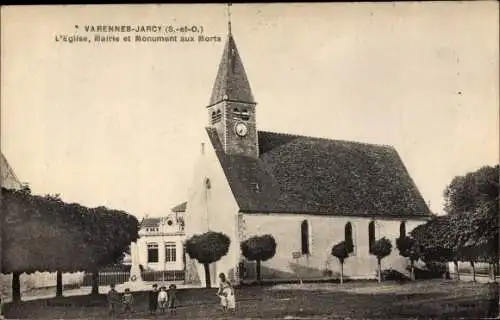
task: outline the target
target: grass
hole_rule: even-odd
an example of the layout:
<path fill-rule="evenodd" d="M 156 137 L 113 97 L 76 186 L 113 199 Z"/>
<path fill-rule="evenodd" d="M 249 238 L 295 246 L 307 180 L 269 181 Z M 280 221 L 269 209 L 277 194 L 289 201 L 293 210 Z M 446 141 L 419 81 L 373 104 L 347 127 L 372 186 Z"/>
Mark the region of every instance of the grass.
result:
<path fill-rule="evenodd" d="M 423 319 L 468 317 L 472 319 L 486 317 L 490 306 L 490 299 L 495 294 L 490 289 L 493 285 L 447 280 L 428 280 L 408 283 L 387 282 L 380 285 L 372 282 L 350 282 L 343 285 L 327 283 L 305 284 L 285 284 L 270 286 L 256 286 L 237 288 L 237 310 L 233 318 L 264 318 L 309 317 L 334 319 L 357 318 L 382 319 L 399 318 L 419 318 Z M 6 318 L 60 318 L 69 319 L 74 318 L 101 319 L 107 317 L 107 308 L 105 295 L 92 298 L 88 296 L 67 297 L 23 302 L 17 305 L 12 304 L 4 306 Z M 175 317 L 165 316 L 169 318 L 191 319 L 222 318 L 227 317 L 218 307 L 219 300 L 215 293 L 217 289 L 181 289 L 179 293 L 179 306 Z M 136 303 L 133 318 L 154 319 L 148 312 L 147 292 L 135 293 Z"/>

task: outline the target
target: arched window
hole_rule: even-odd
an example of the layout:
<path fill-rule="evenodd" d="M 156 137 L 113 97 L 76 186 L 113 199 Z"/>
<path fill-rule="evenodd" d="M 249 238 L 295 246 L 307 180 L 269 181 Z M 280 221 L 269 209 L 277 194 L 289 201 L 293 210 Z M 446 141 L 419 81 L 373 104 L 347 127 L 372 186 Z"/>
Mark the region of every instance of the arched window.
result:
<path fill-rule="evenodd" d="M 216 109 L 218 110 L 212 112 L 211 117 L 212 117 L 211 121 L 212 119 L 212 124 L 214 124 L 220 121 L 222 117 L 222 114 L 220 109 Z"/>
<path fill-rule="evenodd" d="M 310 253 L 309 246 L 309 226 L 307 220 L 304 220 L 301 224 L 301 250 L 302 254 L 308 254 Z"/>
<path fill-rule="evenodd" d="M 402 238 L 406 236 L 406 226 L 404 220 L 402 223 L 401 221 L 400 228 L 400 238 Z"/>
<path fill-rule="evenodd" d="M 349 251 L 350 253 L 354 251 L 353 249 L 354 244 L 353 239 L 353 235 L 352 226 L 350 222 L 347 222 L 345 226 L 345 232 L 344 230 L 345 236 L 345 243 L 351 246 Z"/>
<path fill-rule="evenodd" d="M 373 221 L 372 220 L 369 224 L 368 228 L 369 248 L 369 252 L 371 252 L 371 248 L 375 241 L 375 222 Z"/>
<path fill-rule="evenodd" d="M 205 187 L 206 189 L 210 189 L 211 187 L 211 183 L 209 178 L 206 178 L 205 181 Z"/>

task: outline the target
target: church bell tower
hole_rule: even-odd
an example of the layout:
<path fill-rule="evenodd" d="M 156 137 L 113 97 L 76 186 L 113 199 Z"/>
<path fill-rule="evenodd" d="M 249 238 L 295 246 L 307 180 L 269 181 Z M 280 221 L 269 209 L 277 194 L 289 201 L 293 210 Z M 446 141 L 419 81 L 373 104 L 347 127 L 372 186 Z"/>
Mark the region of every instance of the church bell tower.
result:
<path fill-rule="evenodd" d="M 255 112 L 256 103 L 251 90 L 242 61 L 238 52 L 235 41 L 231 32 L 231 23 L 229 20 L 228 27 L 228 36 L 225 45 L 222 57 L 218 70 L 208 108 L 209 125 L 216 128 L 220 140 L 226 153 L 233 155 L 238 155 L 254 157 L 258 157 L 259 154 Z"/>

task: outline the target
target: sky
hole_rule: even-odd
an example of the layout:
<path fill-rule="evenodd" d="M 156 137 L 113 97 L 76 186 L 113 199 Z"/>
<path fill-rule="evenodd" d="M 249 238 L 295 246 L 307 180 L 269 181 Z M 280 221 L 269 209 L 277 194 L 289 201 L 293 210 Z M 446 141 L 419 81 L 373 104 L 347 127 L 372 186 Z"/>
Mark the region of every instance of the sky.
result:
<path fill-rule="evenodd" d="M 208 120 L 206 110 L 227 33 L 227 7 L 221 4 L 159 5 L 2 7 L 1 56 L 1 149 L 21 181 L 28 182 L 34 194 L 59 194 L 64 201 L 124 210 L 138 217 L 165 215 L 174 206 L 185 200 Z M 499 162 L 499 120 L 498 3 L 482 2 L 287 4 L 234 4 L 231 8 L 232 31 L 257 103 L 257 126 L 262 130 L 389 145 L 396 148 L 424 198 L 434 212 L 442 212 L 444 189 L 453 177 Z M 198 43 L 56 42 L 55 36 L 68 35 L 95 36 L 84 31 L 84 25 L 119 25 L 202 26 L 206 36 L 220 36 L 223 41 Z"/>

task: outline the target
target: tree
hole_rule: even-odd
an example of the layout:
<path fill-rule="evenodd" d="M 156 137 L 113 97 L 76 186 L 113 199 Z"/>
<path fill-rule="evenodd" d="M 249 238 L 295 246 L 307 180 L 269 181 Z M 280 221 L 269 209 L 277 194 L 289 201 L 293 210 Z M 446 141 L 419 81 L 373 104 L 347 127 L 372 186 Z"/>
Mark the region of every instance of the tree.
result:
<path fill-rule="evenodd" d="M 345 261 L 349 256 L 350 249 L 352 248 L 352 245 L 343 241 L 342 241 L 337 244 L 333 246 L 331 250 L 331 254 L 338 259 L 340 263 L 341 269 L 340 283 L 343 284 L 343 266 Z"/>
<path fill-rule="evenodd" d="M 186 251 L 191 259 L 195 259 L 204 266 L 206 287 L 210 289 L 211 285 L 209 267 L 210 264 L 217 261 L 228 253 L 230 242 L 230 238 L 224 234 L 219 232 L 208 231 L 208 232 L 198 235 L 194 235 L 186 241 Z"/>
<path fill-rule="evenodd" d="M 444 216 L 436 216 L 424 224 L 418 226 L 410 232 L 410 236 L 416 241 L 420 255 L 420 259 L 427 263 L 430 262 L 436 262 L 445 263 L 451 261 L 453 261 L 458 271 L 459 253 L 457 243 L 458 239 L 456 229 L 458 226 L 454 224 L 459 221 L 457 218 L 453 219 L 448 215 Z"/>
<path fill-rule="evenodd" d="M 470 261 L 472 268 L 474 277 L 474 263 L 477 261 L 488 262 L 490 265 L 490 277 L 495 278 L 495 273 L 491 274 L 491 271 L 495 270 L 498 263 L 498 245 L 499 239 L 498 232 L 499 204 L 499 181 L 500 165 L 493 166 L 485 166 L 480 168 L 463 176 L 458 176 L 453 179 L 445 191 L 445 198 L 446 202 L 445 209 L 447 213 L 451 216 L 451 220 L 454 224 L 455 230 L 446 234 L 447 238 L 451 238 L 454 242 L 456 251 L 459 257 L 463 261 Z M 453 222 L 453 216 L 458 218 Z"/>
<path fill-rule="evenodd" d="M 420 249 L 417 243 L 413 238 L 407 236 L 396 238 L 396 246 L 398 250 L 400 255 L 409 259 L 410 261 L 411 277 L 410 275 L 411 280 L 415 280 L 414 269 L 414 262 L 418 260 L 420 256 Z"/>
<path fill-rule="evenodd" d="M 100 211 L 96 213 L 96 209 L 90 209 L 77 204 L 66 204 L 57 196 L 40 196 L 32 195 L 28 188 L 19 191 L 2 189 L 2 199 L 0 211 L 2 215 L 2 273 L 13 273 L 13 301 L 20 301 L 20 288 L 19 277 L 22 272 L 31 273 L 37 271 L 57 272 L 57 294 L 62 295 L 62 272 L 67 272 L 96 269 L 105 265 L 119 256 L 118 252 L 123 252 L 131 242 L 136 240 L 138 236 L 138 222 L 136 218 L 121 211 L 112 210 L 101 207 Z"/>
<path fill-rule="evenodd" d="M 381 260 L 387 256 L 390 255 L 392 248 L 392 244 L 387 238 L 383 237 L 382 238 L 376 241 L 373 244 L 371 248 L 371 254 L 376 256 L 378 265 L 378 278 L 379 284 L 381 281 L 381 271 L 382 273 L 381 266 Z"/>
<path fill-rule="evenodd" d="M 462 176 L 457 176 L 451 181 L 450 185 L 446 187 L 444 194 L 445 198 L 445 211 L 450 214 L 465 212 L 475 213 L 477 208 L 481 206 L 485 202 L 495 204 L 498 215 L 499 177 L 500 168 L 497 164 L 495 167 L 487 166 L 482 167 L 475 171 Z"/>
<path fill-rule="evenodd" d="M 241 243 L 241 249 L 243 256 L 250 261 L 256 261 L 256 271 L 257 281 L 261 283 L 261 261 L 266 261 L 270 259 L 275 255 L 277 246 L 275 239 L 272 235 L 267 234 L 267 235 L 258 236 L 254 236 L 249 238 Z"/>

